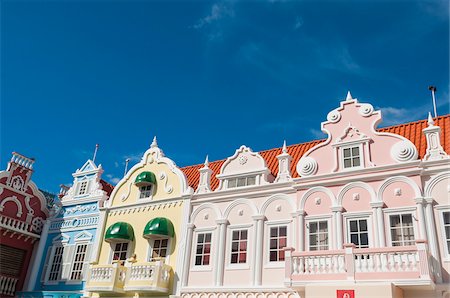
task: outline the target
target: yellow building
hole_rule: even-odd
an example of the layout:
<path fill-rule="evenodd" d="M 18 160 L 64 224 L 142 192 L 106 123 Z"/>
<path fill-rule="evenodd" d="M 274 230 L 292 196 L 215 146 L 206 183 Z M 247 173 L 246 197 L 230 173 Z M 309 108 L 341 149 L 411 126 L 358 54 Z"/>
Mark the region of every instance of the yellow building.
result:
<path fill-rule="evenodd" d="M 179 284 L 185 248 L 185 227 L 188 221 L 190 201 L 193 190 L 189 186 L 183 172 L 177 167 L 173 161 L 166 157 L 158 146 L 155 138 L 151 146 L 144 154 L 141 161 L 129 170 L 123 179 L 115 187 L 107 204 L 101 211 L 101 225 L 98 230 L 98 244 L 93 254 L 86 287 L 86 291 L 93 297 L 106 296 L 131 296 L 135 297 L 175 295 L 179 293 Z"/>

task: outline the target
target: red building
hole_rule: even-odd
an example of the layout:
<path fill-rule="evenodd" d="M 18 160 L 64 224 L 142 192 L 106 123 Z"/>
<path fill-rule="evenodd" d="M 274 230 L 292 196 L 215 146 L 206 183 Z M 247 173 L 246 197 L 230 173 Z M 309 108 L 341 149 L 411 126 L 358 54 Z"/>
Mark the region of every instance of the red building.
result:
<path fill-rule="evenodd" d="M 0 297 L 5 297 L 14 296 L 15 292 L 21 290 L 25 282 L 29 264 L 33 254 L 33 249 L 37 246 L 44 223 L 49 214 L 51 206 L 53 203 L 51 196 L 46 197 L 36 186 L 31 180 L 33 168 L 34 159 L 28 158 L 14 151 L 6 171 L 0 171 Z"/>

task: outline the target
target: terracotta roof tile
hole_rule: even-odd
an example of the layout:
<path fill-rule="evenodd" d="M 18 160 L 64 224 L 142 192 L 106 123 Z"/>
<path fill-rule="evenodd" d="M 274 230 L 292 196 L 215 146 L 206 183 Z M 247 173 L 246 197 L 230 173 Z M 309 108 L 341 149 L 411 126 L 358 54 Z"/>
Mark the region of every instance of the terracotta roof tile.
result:
<path fill-rule="evenodd" d="M 111 184 L 102 179 L 101 178 L 100 182 L 102 186 L 102 189 L 106 192 L 108 196 L 110 196 L 113 190 L 114 186 Z"/>
<path fill-rule="evenodd" d="M 427 125 L 427 120 L 421 120 L 413 122 L 378 129 L 378 131 L 399 134 L 413 142 L 418 150 L 420 159 L 424 157 L 426 150 L 426 140 L 422 131 Z M 315 140 L 308 142 L 287 146 L 288 153 L 292 156 L 292 160 L 290 169 L 292 177 L 299 177 L 296 169 L 296 165 L 302 156 L 312 147 L 324 141 L 324 139 L 320 140 Z M 441 127 L 441 143 L 447 153 L 450 153 L 450 114 L 436 118 L 434 124 Z M 278 170 L 278 159 L 275 157 L 281 153 L 281 147 L 258 152 L 266 161 L 268 167 L 273 176 L 276 177 Z M 181 168 L 188 180 L 188 184 L 195 190 L 199 182 L 199 169 L 203 167 L 203 164 L 198 164 Z M 209 163 L 209 168 L 213 171 L 211 179 L 211 189 L 214 190 L 218 187 L 219 181 L 216 177 L 226 159 L 215 161 Z"/>

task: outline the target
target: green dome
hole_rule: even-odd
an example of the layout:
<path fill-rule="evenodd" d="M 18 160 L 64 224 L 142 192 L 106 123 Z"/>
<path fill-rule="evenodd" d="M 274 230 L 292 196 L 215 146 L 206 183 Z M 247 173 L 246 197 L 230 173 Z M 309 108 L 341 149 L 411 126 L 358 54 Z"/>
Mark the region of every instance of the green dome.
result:
<path fill-rule="evenodd" d="M 134 240 L 134 232 L 132 227 L 130 224 L 123 222 L 117 222 L 110 226 L 107 230 L 105 236 L 105 241 L 110 242 L 116 240 L 130 240 L 130 241 Z"/>
<path fill-rule="evenodd" d="M 139 186 L 144 185 L 152 184 L 156 184 L 156 179 L 155 174 L 149 171 L 144 171 L 146 172 L 142 172 L 136 177 L 135 184 Z"/>
<path fill-rule="evenodd" d="M 158 217 L 153 219 L 148 222 L 144 229 L 143 236 L 147 238 L 150 236 L 155 235 L 174 237 L 174 228 L 172 223 L 169 219 L 161 217 Z"/>

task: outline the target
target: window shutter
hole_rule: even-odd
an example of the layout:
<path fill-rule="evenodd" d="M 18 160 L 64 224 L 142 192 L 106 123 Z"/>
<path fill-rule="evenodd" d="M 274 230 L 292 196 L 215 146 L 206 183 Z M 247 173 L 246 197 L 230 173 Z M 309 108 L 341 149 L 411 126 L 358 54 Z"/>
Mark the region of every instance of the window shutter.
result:
<path fill-rule="evenodd" d="M 89 269 L 91 257 L 93 243 L 89 243 L 87 246 L 86 251 L 85 259 L 84 259 L 82 275 L 82 280 L 86 280 L 87 278 L 87 274 Z"/>
<path fill-rule="evenodd" d="M 49 264 L 49 258 L 52 250 L 52 246 L 50 246 L 47 250 L 47 251 L 43 268 L 41 276 L 41 282 L 45 282 L 45 278 L 48 268 Z"/>
<path fill-rule="evenodd" d="M 70 277 L 70 273 L 72 265 L 73 256 L 75 247 L 77 247 L 74 245 L 68 245 L 64 247 L 62 265 L 62 272 L 61 279 L 64 280 L 68 280 Z"/>

